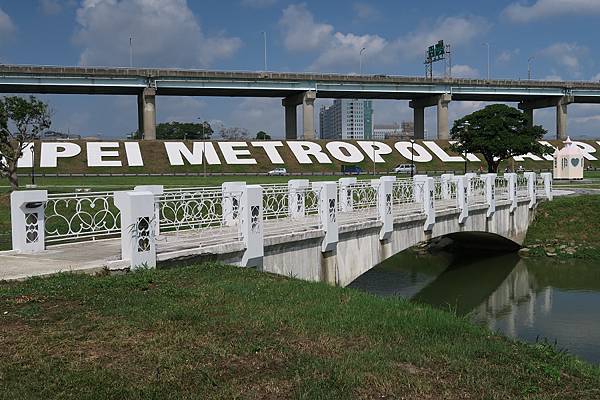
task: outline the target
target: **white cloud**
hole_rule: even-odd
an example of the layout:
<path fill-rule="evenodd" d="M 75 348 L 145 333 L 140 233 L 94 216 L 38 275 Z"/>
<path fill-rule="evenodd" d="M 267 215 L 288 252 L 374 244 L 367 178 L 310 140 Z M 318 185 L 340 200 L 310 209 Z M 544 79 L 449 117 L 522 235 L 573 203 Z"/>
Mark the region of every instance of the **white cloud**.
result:
<path fill-rule="evenodd" d="M 562 77 L 559 75 L 553 74 L 551 74 L 546 76 L 541 80 L 548 81 L 563 81 Z"/>
<path fill-rule="evenodd" d="M 580 59 L 589 53 L 587 47 L 578 45 L 575 43 L 569 43 L 560 42 L 551 45 L 540 51 L 540 55 L 541 55 L 553 61 L 559 65 L 567 69 L 571 74 L 578 75 L 580 67 Z"/>
<path fill-rule="evenodd" d="M 12 21 L 9 15 L 7 14 L 0 8 L 0 44 L 2 44 L 2 38 L 6 35 L 10 34 L 15 30 L 15 26 Z"/>
<path fill-rule="evenodd" d="M 331 39 L 334 27 L 328 24 L 316 23 L 312 14 L 306 8 L 304 4 L 298 5 L 291 5 L 284 9 L 283 14 L 279 22 L 285 34 L 284 41 L 286 48 L 291 51 L 308 51 L 318 49 L 325 46 Z"/>
<path fill-rule="evenodd" d="M 204 34 L 197 19 L 187 5 L 186 0 L 84 0 L 77 12 L 78 28 L 74 36 L 74 41 L 83 48 L 80 57 L 80 65 L 119 65 L 124 66 L 129 64 L 129 37 L 133 35 L 133 44 L 134 64 L 139 66 L 204 67 L 212 64 L 217 60 L 227 58 L 233 55 L 241 45 L 241 40 L 236 37 L 228 37 L 223 34 L 209 37 Z"/>
<path fill-rule="evenodd" d="M 570 15 L 579 15 L 600 14 L 600 1 L 596 0 L 538 0 L 531 4 L 515 3 L 511 4 L 504 10 L 503 14 L 509 19 L 514 22 L 519 22 L 523 23 L 538 19 L 550 17 Z"/>
<path fill-rule="evenodd" d="M 520 54 L 520 50 L 521 49 L 517 48 L 513 50 L 504 50 L 499 53 L 497 57 L 498 62 L 505 63 L 509 63 L 512 59 Z"/>
<path fill-rule="evenodd" d="M 244 6 L 256 8 L 262 8 L 271 6 L 277 3 L 277 0 L 241 0 L 241 4 Z"/>
<path fill-rule="evenodd" d="M 255 137 L 256 132 L 260 130 L 266 131 L 274 138 L 280 138 L 284 137 L 284 112 L 281 106 L 281 100 L 274 98 L 245 98 L 233 105 L 231 112 L 227 114 L 226 126 L 236 126 L 244 128 L 248 130 L 251 137 Z"/>
<path fill-rule="evenodd" d="M 600 73 L 597 74 L 591 77 L 591 80 L 594 81 L 600 81 Z"/>
<path fill-rule="evenodd" d="M 424 25 L 419 29 L 393 40 L 389 40 L 378 35 L 374 34 L 357 35 L 353 33 L 336 32 L 333 26 L 329 24 L 317 22 L 311 12 L 307 9 L 305 4 L 288 6 L 284 11 L 279 23 L 283 31 L 285 46 L 290 51 L 318 51 L 318 55 L 308 68 L 319 70 L 330 68 L 342 69 L 358 72 L 360 49 L 366 48 L 364 71 L 368 71 L 368 65 L 377 65 L 386 64 L 403 59 L 413 59 L 424 56 L 425 48 L 443 38 L 454 46 L 459 46 L 470 41 L 484 33 L 489 28 L 489 24 L 482 17 L 447 17 L 439 19 L 430 24 Z"/>
<path fill-rule="evenodd" d="M 453 77 L 462 78 L 475 78 L 479 77 L 479 71 L 476 69 L 468 65 L 463 65 L 459 64 L 457 65 L 453 65 L 452 68 L 452 75 Z"/>

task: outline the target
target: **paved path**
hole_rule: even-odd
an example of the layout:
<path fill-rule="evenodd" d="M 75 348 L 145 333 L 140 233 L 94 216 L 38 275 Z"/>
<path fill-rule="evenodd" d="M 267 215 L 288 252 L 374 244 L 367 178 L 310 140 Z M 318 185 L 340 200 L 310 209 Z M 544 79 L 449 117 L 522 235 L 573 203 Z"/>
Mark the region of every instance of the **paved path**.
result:
<path fill-rule="evenodd" d="M 9 252 L 0 252 L 0 280 L 16 280 L 34 276 L 43 276 L 67 271 L 96 272 L 102 270 L 109 262 L 120 259 L 120 239 L 92 242 L 86 242 L 52 247 L 42 253 L 32 254 L 16 254 Z"/>

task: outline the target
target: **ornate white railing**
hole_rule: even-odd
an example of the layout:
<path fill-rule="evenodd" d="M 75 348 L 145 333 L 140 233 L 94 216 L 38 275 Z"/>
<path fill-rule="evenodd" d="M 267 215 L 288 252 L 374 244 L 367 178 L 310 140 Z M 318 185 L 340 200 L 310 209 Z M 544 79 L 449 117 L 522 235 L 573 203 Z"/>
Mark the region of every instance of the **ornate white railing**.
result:
<path fill-rule="evenodd" d="M 509 198 L 509 193 L 508 180 L 506 177 L 502 176 L 496 176 L 495 181 L 495 197 L 496 201 L 508 200 Z"/>
<path fill-rule="evenodd" d="M 373 219 L 376 219 L 378 215 L 377 202 L 379 185 L 377 181 L 365 180 L 360 180 L 345 186 L 346 199 L 342 199 L 343 195 L 340 191 L 340 187 L 338 185 L 338 204 L 339 216 L 338 220 L 340 225 Z"/>
<path fill-rule="evenodd" d="M 403 179 L 398 179 L 393 183 L 392 190 L 392 209 L 394 215 L 402 215 L 421 214 L 424 210 L 423 202 L 418 200 L 423 198 L 424 184 L 422 183 L 414 183 L 412 179 L 407 178 Z"/>
<path fill-rule="evenodd" d="M 519 174 L 516 179 L 516 188 L 517 198 L 525 199 L 529 198 L 528 181 L 527 177 L 525 175 Z"/>
<path fill-rule="evenodd" d="M 320 189 L 314 186 L 290 189 L 287 184 L 261 185 L 263 189 L 263 218 L 265 222 L 265 235 L 270 236 L 285 232 L 289 233 L 307 230 L 308 229 L 321 229 L 321 223 L 319 212 Z"/>
<path fill-rule="evenodd" d="M 239 206 L 242 192 L 232 192 L 224 193 L 221 187 L 206 187 L 183 190 L 171 190 L 155 197 L 155 202 L 158 209 L 159 227 L 161 234 L 171 232 L 177 236 L 178 240 L 183 241 L 188 240 L 197 242 L 198 246 L 220 240 L 240 240 L 240 235 L 237 226 L 239 222 Z M 202 238 L 198 237 L 199 231 L 203 234 Z"/>
<path fill-rule="evenodd" d="M 469 193 L 468 200 L 469 204 L 473 205 L 480 204 L 485 204 L 486 200 L 485 195 L 485 182 L 480 176 L 474 176 L 469 181 Z"/>
<path fill-rule="evenodd" d="M 120 234 L 120 213 L 114 202 L 114 194 L 110 192 L 89 192 L 87 193 L 71 193 L 49 194 L 45 209 L 45 230 L 47 243 L 58 243 L 85 240 L 95 240 L 109 237 Z"/>
<path fill-rule="evenodd" d="M 439 176 L 434 179 L 434 201 L 436 210 L 452 209 L 458 207 L 457 192 L 457 187 L 456 182 L 452 179 L 442 180 Z"/>

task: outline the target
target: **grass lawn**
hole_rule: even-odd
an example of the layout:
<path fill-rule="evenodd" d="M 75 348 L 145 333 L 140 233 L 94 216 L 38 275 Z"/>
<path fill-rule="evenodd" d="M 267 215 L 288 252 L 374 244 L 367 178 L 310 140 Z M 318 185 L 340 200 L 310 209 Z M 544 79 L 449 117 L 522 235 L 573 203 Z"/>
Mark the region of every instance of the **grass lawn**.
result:
<path fill-rule="evenodd" d="M 600 369 L 552 349 L 547 345 L 531 345 L 507 339 L 451 314 L 395 298 L 380 298 L 358 291 L 305 282 L 222 265 L 203 265 L 174 269 L 145 271 L 113 276 L 62 275 L 18 283 L 0 283 L 0 399 L 177 399 L 181 398 L 218 399 L 348 399 L 352 398 L 395 399 L 600 399 Z"/>
<path fill-rule="evenodd" d="M 572 197 L 555 197 L 552 202 L 544 202 L 538 205 L 535 219 L 528 229 L 525 245 L 530 249 L 530 254 L 537 256 L 554 256 L 571 258 L 600 259 L 600 195 L 583 195 Z"/>

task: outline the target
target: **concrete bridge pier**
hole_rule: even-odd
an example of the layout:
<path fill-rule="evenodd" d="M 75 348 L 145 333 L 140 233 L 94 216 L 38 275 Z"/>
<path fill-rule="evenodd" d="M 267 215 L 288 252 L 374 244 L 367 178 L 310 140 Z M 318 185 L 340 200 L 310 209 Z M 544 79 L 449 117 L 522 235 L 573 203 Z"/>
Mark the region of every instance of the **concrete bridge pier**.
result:
<path fill-rule="evenodd" d="M 535 109 L 552 107 L 556 107 L 556 138 L 559 140 L 565 140 L 567 137 L 567 109 L 568 105 L 574 102 L 574 97 L 571 95 L 565 95 L 560 97 L 553 97 L 534 100 L 523 101 L 519 103 L 518 108 L 526 113 L 530 119 L 530 126 L 534 125 L 533 113 Z"/>
<path fill-rule="evenodd" d="M 286 140 L 294 140 L 298 138 L 297 131 L 297 125 L 296 106 L 302 104 L 303 114 L 303 138 L 307 140 L 316 139 L 314 120 L 314 103 L 316 99 L 316 91 L 308 91 L 289 96 L 282 100 L 282 104 L 285 108 L 285 124 Z"/>
<path fill-rule="evenodd" d="M 144 140 L 156 140 L 156 110 L 155 103 L 156 89 L 148 87 L 143 90 L 143 92 L 138 95 L 138 128 L 141 133 Z"/>
<path fill-rule="evenodd" d="M 449 140 L 448 106 L 451 101 L 451 95 L 447 93 L 424 98 L 416 99 L 409 101 L 409 107 L 413 108 L 414 116 L 414 134 L 415 139 L 424 139 L 425 123 L 424 111 L 426 107 L 435 106 L 437 107 L 437 138 L 441 140 Z"/>

